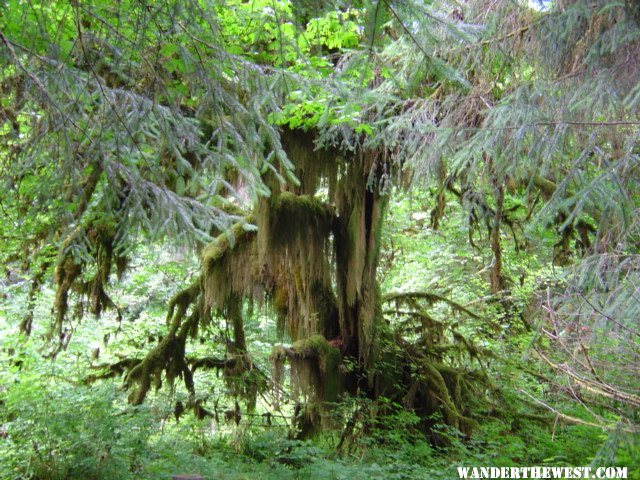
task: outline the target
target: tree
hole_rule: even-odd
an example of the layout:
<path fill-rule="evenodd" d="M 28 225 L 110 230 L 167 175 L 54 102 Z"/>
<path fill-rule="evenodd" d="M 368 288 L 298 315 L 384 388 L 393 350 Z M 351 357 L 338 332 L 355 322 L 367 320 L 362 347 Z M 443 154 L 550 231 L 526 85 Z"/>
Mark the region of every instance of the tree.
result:
<path fill-rule="evenodd" d="M 313 421 L 318 403 L 335 400 L 342 391 L 389 398 L 419 412 L 426 426 L 436 411 L 451 425 L 468 433 L 474 424 L 465 411 L 474 384 L 490 384 L 487 375 L 468 374 L 473 361 L 490 356 L 458 331 L 447 332 L 466 361 L 454 366 L 444 354 L 423 349 L 420 340 L 439 336 L 422 303 L 443 303 L 463 319 L 476 317 L 466 307 L 433 292 L 404 292 L 382 296 L 377 276 L 384 209 L 395 184 L 430 185 L 437 190 L 431 225 L 438 229 L 450 194 L 469 210 L 469 245 L 484 225 L 493 260 L 489 280 L 492 294 L 501 298 L 511 281 L 503 270 L 503 232 L 512 236 L 515 248 L 527 248 L 525 224 L 533 217 L 557 229 L 555 264 L 566 264 L 572 255 L 635 255 L 637 249 L 631 212 L 637 194 L 635 181 L 638 89 L 632 58 L 637 51 L 638 14 L 635 5 L 574 1 L 541 12 L 512 1 L 487 8 L 482 0 L 452 11 L 438 2 L 375 2 L 363 5 L 293 8 L 289 2 L 163 2 L 151 6 L 132 0 L 117 6 L 97 1 L 90 3 L 31 5 L 23 11 L 15 1 L 0 28 L 4 132 L 2 151 L 6 193 L 1 200 L 17 232 L 1 232 L 10 243 L 5 261 L 24 260 L 33 273 L 31 302 L 51 269 L 55 271 L 55 314 L 50 336 L 65 345 L 70 296 L 87 297 L 93 314 L 116 307 L 107 290 L 112 271 L 123 272 L 137 241 L 167 236 L 192 242 L 201 249 L 202 271 L 198 279 L 169 302 L 167 336 L 144 358 L 123 363 L 133 403 L 142 403 L 152 385 L 182 377 L 192 397 L 191 407 L 203 414 L 195 399 L 194 370 L 208 366 L 223 369 L 233 391 L 253 404 L 265 377 L 253 364 L 244 339 L 244 318 L 253 304 L 271 309 L 294 344 L 274 351 L 275 378 L 282 374 L 282 362 L 290 362 L 294 380 L 312 403 L 305 418 Z M 224 359 L 186 359 L 185 343 L 203 327 L 221 316 L 234 330 Z M 426 332 L 418 340 L 394 333 L 381 305 L 395 302 L 421 321 Z M 519 198 L 519 207 L 506 208 L 510 196 Z M 32 317 L 27 313 L 22 329 L 30 331 Z M 510 315 L 508 300 L 503 300 L 504 316 Z M 597 101 L 597 112 L 582 99 Z"/>

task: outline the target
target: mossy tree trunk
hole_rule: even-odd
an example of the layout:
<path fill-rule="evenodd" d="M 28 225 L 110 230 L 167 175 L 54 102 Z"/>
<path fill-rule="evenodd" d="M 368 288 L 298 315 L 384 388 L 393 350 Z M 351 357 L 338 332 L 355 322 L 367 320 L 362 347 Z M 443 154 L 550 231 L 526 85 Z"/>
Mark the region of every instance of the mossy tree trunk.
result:
<path fill-rule="evenodd" d="M 268 302 L 276 312 L 280 331 L 288 335 L 294 346 L 274 353 L 274 359 L 294 364 L 292 381 L 303 385 L 311 401 L 325 401 L 328 397 L 337 398 L 336 388 L 352 391 L 370 389 L 373 384 L 373 366 L 377 353 L 377 332 L 381 317 L 381 302 L 376 274 L 379 258 L 380 237 L 386 199 L 379 184 L 384 168 L 381 155 L 371 151 L 344 152 L 334 148 L 316 149 L 312 133 L 286 130 L 282 134 L 283 147 L 294 166 L 298 183 L 280 181 L 279 172 L 266 173 L 265 179 L 271 190 L 270 196 L 260 199 L 250 217 L 206 248 L 203 254 L 203 294 L 207 305 L 225 316 L 235 332 L 234 348 L 240 349 L 237 338 L 242 338 L 242 350 L 246 351 L 242 331 L 241 308 L 243 301 Z M 334 358 L 337 351 L 341 357 L 348 356 L 357 367 L 347 378 L 342 378 L 339 367 L 328 370 L 322 367 L 328 355 Z M 256 232 L 245 229 L 250 222 L 258 227 Z M 324 346 L 317 339 L 324 338 Z"/>
<path fill-rule="evenodd" d="M 305 195 L 316 195 L 320 187 L 326 187 L 330 208 L 334 213 L 330 230 L 326 232 L 329 236 L 332 250 L 325 252 L 332 261 L 330 283 L 325 285 L 333 290 L 330 296 L 335 297 L 335 306 L 318 312 L 318 324 L 313 333 L 320 333 L 339 347 L 343 354 L 359 359 L 365 369 L 372 365 L 376 355 L 375 334 L 380 317 L 380 301 L 376 275 L 379 258 L 380 239 L 386 196 L 382 194 L 379 183 L 383 166 L 377 152 L 362 151 L 345 154 L 334 149 L 316 150 L 311 134 L 288 131 L 283 137 L 285 147 L 301 178 L 301 185 L 294 189 Z M 310 301 L 317 304 L 325 303 L 328 296 L 323 290 L 315 294 L 326 297 Z"/>

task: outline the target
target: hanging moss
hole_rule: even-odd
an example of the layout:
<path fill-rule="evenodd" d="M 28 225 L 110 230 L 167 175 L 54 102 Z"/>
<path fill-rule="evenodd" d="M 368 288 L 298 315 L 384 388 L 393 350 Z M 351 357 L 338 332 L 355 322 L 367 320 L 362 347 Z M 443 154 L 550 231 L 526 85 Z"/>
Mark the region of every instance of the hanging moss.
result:
<path fill-rule="evenodd" d="M 203 253 L 205 288 L 208 304 L 222 309 L 232 294 L 246 298 L 255 298 L 256 291 L 266 293 L 278 315 L 280 331 L 286 331 L 293 339 L 326 338 L 339 338 L 338 343 L 347 350 L 355 346 L 355 351 L 370 366 L 375 356 L 375 325 L 380 322 L 379 294 L 375 274 L 378 259 L 380 228 L 384 202 L 375 188 L 367 189 L 367 167 L 361 161 L 373 162 L 369 157 L 361 156 L 353 163 L 339 184 L 331 188 L 341 212 L 339 218 L 331 205 L 309 194 L 282 190 L 274 183 L 272 197 L 261 201 L 254 216 L 258 231 L 256 236 L 245 242 L 246 232 L 238 224 L 230 236 L 219 236 Z M 343 251 L 347 264 L 339 267 L 339 274 L 345 273 L 346 282 L 338 281 L 338 296 L 334 293 L 330 250 L 332 233 L 334 247 Z M 295 142 L 295 164 L 310 173 L 313 163 L 308 144 Z M 321 366 L 317 364 L 317 376 L 309 362 L 299 362 L 291 368 L 313 383 L 313 377 L 323 375 Z M 344 237 L 335 231 L 336 224 L 350 218 L 347 234 L 351 241 L 344 242 Z M 337 304 L 344 296 L 340 286 L 349 283 L 348 308 Z M 308 181 L 300 190 L 311 193 L 319 185 Z M 238 245 L 232 246 L 229 237 L 237 239 Z M 328 384 L 327 392 L 338 389 Z M 310 355 L 297 355 L 301 359 Z"/>
<path fill-rule="evenodd" d="M 279 409 L 281 400 L 283 387 L 285 379 L 285 366 L 286 354 L 283 347 L 274 347 L 269 359 L 272 365 L 272 394 L 274 407 L 277 411 Z"/>
<path fill-rule="evenodd" d="M 308 438 L 318 433 L 323 425 L 323 419 L 324 417 L 320 408 L 316 403 L 307 403 L 305 404 L 296 404 L 292 421 L 293 433 L 293 437 L 299 440 Z"/>
<path fill-rule="evenodd" d="M 335 190 L 338 173 L 338 168 L 343 156 L 339 151 L 333 148 L 317 148 L 315 144 L 315 135 L 311 132 L 306 132 L 284 128 L 281 133 L 282 144 L 295 168 L 295 174 L 300 186 L 295 187 L 296 193 L 314 195 L 321 183 L 326 181 L 330 197 Z"/>
<path fill-rule="evenodd" d="M 327 234 L 330 230 L 333 217 L 333 210 L 331 206 L 314 197 L 307 195 L 296 195 L 290 192 L 282 192 L 275 196 L 272 203 L 272 217 L 274 220 L 270 226 L 273 234 L 272 239 L 277 241 L 280 237 L 286 239 L 287 233 L 296 235 L 301 232 L 302 227 L 311 227 L 317 232 Z"/>
<path fill-rule="evenodd" d="M 329 241 L 334 219 L 332 208 L 320 200 L 308 195 L 299 195 L 289 192 L 278 192 L 270 199 L 264 200 L 258 208 L 258 251 L 264 285 L 271 294 L 270 299 L 278 315 L 278 327 L 281 332 L 287 332 L 293 339 L 304 338 L 316 333 L 337 332 L 337 312 L 331 284 L 331 269 L 329 261 Z"/>
<path fill-rule="evenodd" d="M 68 309 L 69 293 L 74 283 L 82 273 L 82 265 L 78 263 L 70 256 L 65 256 L 57 265 L 54 276 L 54 281 L 57 287 L 54 303 L 54 307 L 56 314 L 55 323 L 51 330 L 51 334 L 56 333 L 60 335 L 62 331 L 62 325 Z"/>
<path fill-rule="evenodd" d="M 56 285 L 56 298 L 54 304 L 54 309 L 56 313 L 55 320 L 50 332 L 50 336 L 56 334 L 60 336 L 62 332 L 62 326 L 69 308 L 69 293 L 73 291 L 79 295 L 81 300 L 86 297 L 89 301 L 91 313 L 99 317 L 104 309 L 111 309 L 116 311 L 120 319 L 120 310 L 107 293 L 106 289 L 115 262 L 118 275 L 121 276 L 127 266 L 127 259 L 123 256 L 116 254 L 114 248 L 117 227 L 115 223 L 107 219 L 95 220 L 87 220 L 85 227 L 80 227 L 65 240 L 61 248 L 54 276 L 54 281 Z M 88 281 L 82 278 L 87 266 L 86 260 L 75 258 L 71 251 L 73 244 L 88 243 L 89 251 L 95 262 L 96 272 Z M 83 311 L 83 305 L 79 302 L 77 306 L 80 316 Z"/>
<path fill-rule="evenodd" d="M 109 379 L 122 376 L 123 375 L 142 362 L 142 359 L 133 357 L 135 358 L 126 358 L 112 364 L 98 365 L 91 369 L 101 370 L 101 373 L 88 375 L 84 380 L 84 384 L 90 385 L 98 380 Z"/>
<path fill-rule="evenodd" d="M 285 360 L 291 364 L 291 381 L 295 391 L 303 395 L 308 402 L 314 403 L 333 402 L 337 400 L 342 390 L 342 375 L 341 371 L 342 355 L 338 349 L 333 346 L 321 335 L 314 335 L 310 337 L 296 342 L 289 348 L 281 346 L 274 348 L 271 357 L 275 373 L 274 378 L 281 382 L 283 378 Z"/>
<path fill-rule="evenodd" d="M 339 313 L 336 298 L 332 288 L 328 285 L 316 281 L 311 288 L 311 293 L 310 297 L 313 304 L 313 311 L 317 312 L 316 324 L 313 330 L 318 332 L 326 338 L 333 339 L 340 337 L 339 318 Z"/>
<path fill-rule="evenodd" d="M 331 376 L 331 374 L 336 373 L 341 362 L 341 355 L 339 350 L 329 344 L 327 340 L 320 335 L 313 335 L 307 339 L 296 341 L 291 348 L 300 355 L 304 357 L 316 357 L 321 373 L 325 376 Z"/>
<path fill-rule="evenodd" d="M 202 254 L 202 259 L 205 270 L 211 262 L 215 263 L 230 253 L 236 243 L 242 243 L 245 237 L 249 236 L 253 231 L 249 228 L 253 218 L 248 217 L 233 225 L 228 232 L 222 233 L 212 242 L 205 247 Z"/>
<path fill-rule="evenodd" d="M 446 197 L 443 187 L 436 196 L 436 200 L 434 208 L 430 211 L 430 226 L 435 230 L 439 229 L 440 222 L 444 216 L 446 205 Z"/>
<path fill-rule="evenodd" d="M 230 295 L 234 294 L 243 297 L 252 295 L 254 287 L 259 283 L 259 268 L 255 253 L 255 231 L 250 229 L 253 217 L 249 217 L 232 226 L 229 232 L 220 235 L 203 250 L 202 255 L 203 276 L 205 295 L 208 306 L 220 309 L 224 309 Z"/>
<path fill-rule="evenodd" d="M 351 206 L 352 208 L 348 218 L 348 225 L 347 229 L 348 235 L 347 242 L 348 240 L 349 261 L 347 268 L 348 274 L 346 288 L 346 298 L 348 305 L 353 306 L 361 289 L 362 279 L 366 256 L 366 235 L 364 219 L 364 211 L 361 198 L 356 196 Z M 360 252 L 360 255 L 356 255 L 355 252 Z"/>
<path fill-rule="evenodd" d="M 38 293 L 45 279 L 45 276 L 48 270 L 51 265 L 51 261 L 43 261 L 38 271 L 31 280 L 31 283 L 27 299 L 27 307 L 25 316 L 22 319 L 19 327 L 21 332 L 28 336 L 31 334 L 32 327 L 33 325 L 34 311 Z M 59 311 L 59 305 L 54 304 L 54 311 Z M 56 299 L 57 301 L 58 292 L 56 292 Z"/>

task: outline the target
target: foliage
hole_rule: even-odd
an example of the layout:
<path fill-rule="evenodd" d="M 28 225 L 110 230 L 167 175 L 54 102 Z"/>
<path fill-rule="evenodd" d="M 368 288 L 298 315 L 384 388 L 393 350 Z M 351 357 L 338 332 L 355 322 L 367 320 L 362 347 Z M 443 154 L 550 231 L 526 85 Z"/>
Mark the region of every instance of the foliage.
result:
<path fill-rule="evenodd" d="M 169 478 L 170 474 L 183 471 L 199 472 L 209 478 L 239 479 L 257 473 L 267 478 L 419 478 L 426 475 L 443 478 L 455 478 L 455 465 L 487 464 L 503 466 L 542 464 L 587 465 L 600 446 L 601 437 L 591 429 L 583 427 L 569 427 L 556 432 L 553 440 L 549 430 L 526 423 L 515 431 L 509 431 L 502 420 L 487 422 L 472 442 L 464 442 L 458 433 L 441 424 L 440 434 L 452 437 L 451 447 L 436 450 L 414 429 L 418 418 L 400 408 L 368 430 L 366 435 L 359 434 L 348 454 L 336 455 L 335 448 L 338 437 L 326 435 L 313 441 L 289 440 L 280 428 L 244 427 L 231 443 L 223 426 L 216 430 L 211 422 L 186 417 L 177 424 L 165 400 L 159 399 L 146 406 L 132 408 L 108 383 L 92 388 L 70 384 L 71 372 L 67 371 L 62 383 L 59 368 L 41 365 L 33 351 L 23 350 L 20 356 L 24 361 L 21 368 L 3 372 L 3 383 L 9 387 L 2 394 L 3 407 L 2 478 Z M 623 449 L 619 464 L 632 465 L 625 458 Z"/>
<path fill-rule="evenodd" d="M 637 475 L 639 409 L 638 184 L 640 9 L 634 2 L 571 0 L 554 2 L 541 9 L 513 0 L 340 2 L 239 0 L 35 2 L 5 0 L 0 18 L 0 256 L 6 275 L 0 283 L 3 346 L 0 395 L 1 475 L 23 478 L 159 478 L 178 468 L 234 479 L 258 473 L 268 478 L 402 478 L 451 476 L 451 465 L 621 464 Z"/>

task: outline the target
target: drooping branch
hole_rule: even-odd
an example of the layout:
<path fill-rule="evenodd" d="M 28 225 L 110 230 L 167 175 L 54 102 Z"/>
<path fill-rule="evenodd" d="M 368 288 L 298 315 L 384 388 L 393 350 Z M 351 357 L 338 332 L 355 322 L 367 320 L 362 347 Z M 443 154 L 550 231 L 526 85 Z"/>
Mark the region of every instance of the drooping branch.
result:
<path fill-rule="evenodd" d="M 170 324 L 168 333 L 158 345 L 138 364 L 130 370 L 124 383 L 131 389 L 136 384 L 136 389 L 131 392 L 129 399 L 133 404 L 139 404 L 143 402 L 150 388 L 153 380 L 157 389 L 162 385 L 162 375 L 165 371 L 167 379 L 171 384 L 176 377 L 182 377 L 190 394 L 194 394 L 193 376 L 187 365 L 184 355 L 187 336 L 193 330 L 204 313 L 204 304 L 201 298 L 201 286 L 198 280 L 189 287 L 175 295 L 169 303 L 167 319 Z M 188 310 L 191 305 L 195 305 L 190 315 L 186 317 Z"/>
<path fill-rule="evenodd" d="M 481 318 L 476 314 L 462 305 L 444 296 L 430 292 L 422 291 L 413 291 L 411 292 L 391 292 L 384 295 L 382 299 L 385 303 L 396 301 L 403 302 L 418 299 L 426 300 L 430 304 L 432 304 L 440 302 L 445 303 L 455 310 L 465 314 L 476 319 Z"/>

